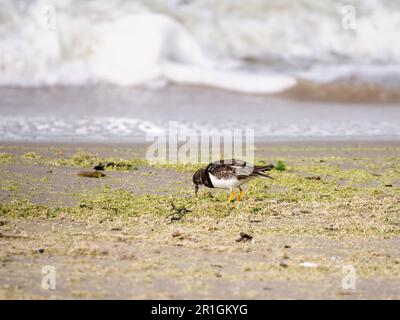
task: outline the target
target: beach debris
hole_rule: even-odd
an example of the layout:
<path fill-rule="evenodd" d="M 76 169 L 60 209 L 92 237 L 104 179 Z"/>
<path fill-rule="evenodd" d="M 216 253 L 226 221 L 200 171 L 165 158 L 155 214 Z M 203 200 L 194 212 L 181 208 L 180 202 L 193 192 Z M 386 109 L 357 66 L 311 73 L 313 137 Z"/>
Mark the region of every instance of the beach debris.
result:
<path fill-rule="evenodd" d="M 53 170 L 49 170 L 47 171 L 45 172 L 47 173 L 51 173 L 49 174 L 53 173 Z"/>
<path fill-rule="evenodd" d="M 176 221 L 180 221 L 181 220 L 181 216 L 176 216 L 175 213 L 169 216 L 170 218 L 170 222 Z"/>
<path fill-rule="evenodd" d="M 130 165 L 126 165 L 128 164 L 122 162 L 117 164 L 117 165 L 113 162 L 108 162 L 104 164 L 101 161 L 100 163 L 93 167 L 93 169 L 98 171 L 102 171 L 109 167 L 113 167 L 113 168 L 117 166 L 118 167 L 125 167 Z"/>
<path fill-rule="evenodd" d="M 176 213 L 181 215 L 184 214 L 192 212 L 192 211 L 188 209 L 185 207 L 183 207 L 177 208 L 173 202 L 171 202 L 171 206 L 173 211 Z"/>
<path fill-rule="evenodd" d="M 171 209 L 173 212 L 167 217 L 170 217 L 170 221 L 178 221 L 186 214 L 192 212 L 192 211 L 183 206 L 181 207 L 176 207 L 174 203 L 172 201 L 171 204 Z"/>
<path fill-rule="evenodd" d="M 284 245 L 285 250 L 286 249 L 291 248 L 291 246 L 289 245 Z"/>
<path fill-rule="evenodd" d="M 92 178 L 100 178 L 105 176 L 105 174 L 98 171 L 79 171 L 77 174 L 78 176 Z"/>
<path fill-rule="evenodd" d="M 317 263 L 311 262 L 304 262 L 300 263 L 300 266 L 311 268 L 317 267 L 318 265 Z"/>
<path fill-rule="evenodd" d="M 287 268 L 288 266 L 289 265 L 283 262 L 282 262 L 278 265 L 283 268 Z"/>
<path fill-rule="evenodd" d="M 100 171 L 104 170 L 105 166 L 105 165 L 100 162 L 98 165 L 94 166 L 94 168 L 92 169 L 99 171 Z"/>
<path fill-rule="evenodd" d="M 393 185 L 391 184 L 385 184 L 385 187 L 393 187 Z"/>
<path fill-rule="evenodd" d="M 122 231 L 122 228 L 120 227 L 114 227 L 109 230 L 111 231 Z"/>
<path fill-rule="evenodd" d="M 308 180 L 313 180 L 320 181 L 321 179 L 321 177 L 319 176 L 308 176 L 304 178 Z"/>
<path fill-rule="evenodd" d="M 120 162 L 115 162 L 117 163 L 110 161 L 112 162 L 101 163 L 103 162 L 98 163 L 97 165 L 93 167 L 94 170 L 99 171 L 103 171 L 110 167 L 119 170 L 131 170 L 131 169 L 135 170 L 139 169 L 137 167 L 133 167 L 132 164 L 129 163 L 121 160 Z"/>
<path fill-rule="evenodd" d="M 180 221 L 182 217 L 183 216 L 177 215 L 175 213 L 169 216 L 170 218 L 170 222 L 176 221 Z"/>
<path fill-rule="evenodd" d="M 36 253 L 43 254 L 45 250 L 46 249 L 40 248 L 36 250 Z"/>
<path fill-rule="evenodd" d="M 236 238 L 236 242 L 245 242 L 252 241 L 250 242 L 254 243 L 254 238 L 250 235 L 246 234 L 248 233 L 240 232 L 240 236 L 237 240 Z"/>

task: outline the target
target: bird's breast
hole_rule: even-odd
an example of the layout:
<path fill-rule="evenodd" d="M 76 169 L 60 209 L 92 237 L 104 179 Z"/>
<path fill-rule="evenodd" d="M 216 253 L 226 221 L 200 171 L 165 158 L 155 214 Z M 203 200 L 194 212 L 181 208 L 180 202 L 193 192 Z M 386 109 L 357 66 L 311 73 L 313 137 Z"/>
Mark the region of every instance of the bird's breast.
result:
<path fill-rule="evenodd" d="M 227 189 L 234 188 L 238 187 L 243 184 L 252 179 L 248 178 L 250 179 L 245 179 L 239 180 L 235 177 L 224 179 L 217 178 L 217 177 L 211 174 L 209 174 L 209 175 L 211 182 L 214 187 L 214 188 L 218 188 Z"/>

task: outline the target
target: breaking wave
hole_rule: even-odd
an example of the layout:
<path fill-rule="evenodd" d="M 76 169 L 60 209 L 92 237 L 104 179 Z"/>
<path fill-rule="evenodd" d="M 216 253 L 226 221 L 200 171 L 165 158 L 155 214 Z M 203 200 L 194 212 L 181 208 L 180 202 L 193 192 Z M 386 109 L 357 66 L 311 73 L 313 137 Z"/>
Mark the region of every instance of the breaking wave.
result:
<path fill-rule="evenodd" d="M 400 2 L 391 0 L 346 1 L 356 9 L 356 28 L 349 30 L 342 25 L 344 3 L 340 1 L 288 0 L 277 1 L 265 0 L 234 1 L 230 0 L 169 0 L 135 1 L 113 0 L 93 0 L 89 1 L 67 0 L 30 1 L 26 0 L 3 0 L 0 9 L 0 86 L 92 85 L 105 82 L 120 86 L 148 85 L 157 86 L 170 82 L 202 85 L 231 90 L 252 93 L 271 93 L 284 91 L 295 86 L 299 78 L 323 83 L 358 78 L 367 82 L 400 83 L 400 47 L 396 45 L 399 41 L 400 19 Z"/>

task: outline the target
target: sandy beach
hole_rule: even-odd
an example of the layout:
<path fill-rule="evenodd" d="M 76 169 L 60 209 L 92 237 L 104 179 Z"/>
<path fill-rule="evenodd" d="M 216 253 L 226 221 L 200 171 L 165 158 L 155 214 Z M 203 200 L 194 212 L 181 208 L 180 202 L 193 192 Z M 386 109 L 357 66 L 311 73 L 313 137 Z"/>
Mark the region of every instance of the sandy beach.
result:
<path fill-rule="evenodd" d="M 1 199 L 0 244 L 0 297 L 4 299 L 52 298 L 195 299 L 321 299 L 400 299 L 400 219 L 400 187 L 399 170 L 400 144 L 395 141 L 352 142 L 334 141 L 305 141 L 257 145 L 256 160 L 275 163 L 279 160 L 286 161 L 286 171 L 272 170 L 273 181 L 255 180 L 247 185 L 243 201 L 234 207 L 226 207 L 227 192 L 203 190 L 194 198 L 191 178 L 196 165 L 149 165 L 143 158 L 145 146 L 43 143 L 3 143 L 0 147 L 0 195 Z M 120 167 L 105 171 L 104 178 L 88 178 L 77 176 L 78 171 L 89 168 L 101 161 L 119 163 Z M 41 286 L 43 266 L 56 267 L 56 290 L 44 290 Z M 343 280 L 349 268 L 354 268 L 356 280 L 354 289 L 343 287 Z M 241 231 L 253 238 L 249 241 L 239 241 Z M 182 215 L 179 208 L 190 210 Z"/>

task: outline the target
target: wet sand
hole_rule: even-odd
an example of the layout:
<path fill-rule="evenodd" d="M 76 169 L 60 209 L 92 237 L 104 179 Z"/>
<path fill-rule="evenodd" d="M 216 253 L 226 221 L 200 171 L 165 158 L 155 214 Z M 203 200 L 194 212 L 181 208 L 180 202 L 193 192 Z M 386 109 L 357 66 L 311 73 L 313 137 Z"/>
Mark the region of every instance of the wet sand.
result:
<path fill-rule="evenodd" d="M 313 87 L 309 88 L 309 93 L 295 90 L 281 95 L 248 95 L 202 87 L 172 85 L 156 89 L 147 88 L 87 87 L 15 88 L 0 88 L 0 141 L 31 142 L 40 141 L 104 143 L 144 143 L 150 135 L 156 135 L 167 127 L 170 121 L 176 122 L 182 130 L 188 129 L 198 131 L 202 129 L 253 129 L 256 141 L 261 142 L 316 139 L 373 139 L 400 140 L 400 110 L 398 102 L 388 103 L 369 98 L 376 95 L 361 91 L 357 94 L 365 99 L 361 101 L 353 100 L 346 102 L 346 97 L 353 96 L 352 89 L 334 88 L 331 96 L 325 97 L 323 91 Z M 310 92 L 321 95 L 316 98 L 308 98 Z"/>
<path fill-rule="evenodd" d="M 0 297 L 6 299 L 91 298 L 154 299 L 159 298 L 208 299 L 321 299 L 400 299 L 400 293 L 400 160 L 400 145 L 397 141 L 347 142 L 304 141 L 257 145 L 256 159 L 274 163 L 279 159 L 285 160 L 287 168 L 284 172 L 273 171 L 274 181 L 257 180 L 248 184 L 243 202 L 234 207 L 226 207 L 227 192 L 202 190 L 198 198 L 193 197 L 192 177 L 192 166 L 150 166 L 141 160 L 146 146 L 77 144 L 22 144 L 2 143 L 0 150 Z M 99 179 L 78 177 L 76 173 L 91 166 L 93 161 L 112 159 L 131 166 L 128 170 L 105 171 L 106 177 Z M 42 268 L 49 265 L 56 269 L 56 290 L 42 289 Z M 355 269 L 355 289 L 347 289 L 342 284 L 349 266 Z M 238 241 L 241 231 L 252 236 L 254 241 Z M 171 204 L 191 211 L 181 215 L 172 209 Z"/>

